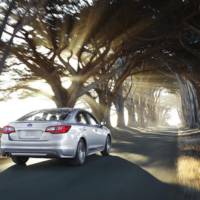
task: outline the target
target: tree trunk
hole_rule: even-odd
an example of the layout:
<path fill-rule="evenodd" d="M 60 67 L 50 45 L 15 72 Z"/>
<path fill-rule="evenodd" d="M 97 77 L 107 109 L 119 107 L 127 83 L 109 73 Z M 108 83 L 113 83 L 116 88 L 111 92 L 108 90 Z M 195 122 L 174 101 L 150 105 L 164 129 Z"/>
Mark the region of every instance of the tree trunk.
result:
<path fill-rule="evenodd" d="M 97 102 L 96 101 L 94 98 L 89 95 L 84 95 L 83 97 L 84 101 L 88 104 L 92 111 L 92 112 L 94 115 L 98 120 L 100 122 L 103 120 L 103 116 L 101 111 L 105 108 L 102 106 Z"/>
<path fill-rule="evenodd" d="M 187 128 L 195 128 L 199 127 L 199 108 L 197 95 L 196 90 L 193 85 L 189 80 L 186 80 L 181 77 L 178 75 L 176 75 L 179 84 L 181 97 L 182 102 L 182 106 L 183 114 Z"/>
<path fill-rule="evenodd" d="M 124 111 L 124 100 L 122 92 L 122 87 L 120 87 L 116 96 L 115 101 L 114 99 L 114 104 L 116 108 L 117 116 L 117 127 L 124 128 L 125 126 Z"/>
<path fill-rule="evenodd" d="M 96 90 L 97 93 L 99 97 L 99 105 L 100 103 L 99 108 L 100 108 L 99 111 L 98 115 L 100 116 L 100 121 L 105 122 L 107 126 L 111 126 L 110 117 L 111 103 L 108 97 L 108 95 L 106 95 L 104 91 L 100 90 Z"/>
<path fill-rule="evenodd" d="M 64 89 L 59 78 L 54 77 L 54 79 L 50 79 L 50 77 L 47 81 L 52 89 L 53 93 L 54 93 L 54 97 L 53 99 L 57 107 L 74 107 L 75 104 L 78 98 L 78 92 L 80 88 L 81 87 L 77 84 L 72 83 L 72 84 L 69 89 Z"/>
<path fill-rule="evenodd" d="M 136 125 L 135 112 L 134 105 L 131 106 L 130 104 L 127 108 L 128 110 L 128 126 L 131 127 L 135 127 Z"/>
<path fill-rule="evenodd" d="M 145 107 L 143 106 L 145 106 L 144 102 L 143 97 L 139 96 L 139 100 L 138 109 L 139 107 L 137 114 L 138 112 L 138 127 L 143 128 L 145 127 L 145 122 L 144 118 L 145 112 Z"/>

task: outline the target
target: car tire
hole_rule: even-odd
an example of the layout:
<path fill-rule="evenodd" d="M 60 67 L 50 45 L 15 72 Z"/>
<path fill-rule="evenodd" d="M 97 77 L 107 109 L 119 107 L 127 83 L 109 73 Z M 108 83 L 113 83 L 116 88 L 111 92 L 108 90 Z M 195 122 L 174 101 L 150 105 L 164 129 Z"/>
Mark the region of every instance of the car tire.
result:
<path fill-rule="evenodd" d="M 76 154 L 75 158 L 73 160 L 73 164 L 77 166 L 80 166 L 84 164 L 86 159 L 86 145 L 83 139 L 81 139 L 78 143 L 77 147 Z"/>
<path fill-rule="evenodd" d="M 101 154 L 104 156 L 108 156 L 110 154 L 111 148 L 111 137 L 108 135 L 106 139 L 106 141 L 105 146 L 103 151 L 101 151 Z"/>
<path fill-rule="evenodd" d="M 24 156 L 12 156 L 11 158 L 13 162 L 17 165 L 25 165 L 29 158 Z"/>

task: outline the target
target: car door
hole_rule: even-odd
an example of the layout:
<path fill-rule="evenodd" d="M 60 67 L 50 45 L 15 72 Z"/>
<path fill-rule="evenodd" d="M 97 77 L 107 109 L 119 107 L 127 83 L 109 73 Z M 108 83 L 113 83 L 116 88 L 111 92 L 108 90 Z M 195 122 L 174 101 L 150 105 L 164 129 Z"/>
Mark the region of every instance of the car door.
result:
<path fill-rule="evenodd" d="M 87 114 L 88 120 L 90 124 L 90 126 L 92 129 L 93 135 L 95 136 L 95 140 L 97 149 L 102 148 L 104 147 L 105 143 L 105 135 L 104 131 L 96 119 L 92 114 L 88 113 Z"/>
<path fill-rule="evenodd" d="M 95 143 L 96 138 L 94 134 L 93 135 L 92 127 L 90 127 L 90 124 L 85 112 L 83 111 L 81 111 L 77 113 L 76 118 L 76 122 L 79 128 L 80 134 L 81 132 L 81 135 L 85 137 L 87 142 L 87 147 L 90 152 L 94 150 L 95 148 L 96 150 L 96 141 Z"/>

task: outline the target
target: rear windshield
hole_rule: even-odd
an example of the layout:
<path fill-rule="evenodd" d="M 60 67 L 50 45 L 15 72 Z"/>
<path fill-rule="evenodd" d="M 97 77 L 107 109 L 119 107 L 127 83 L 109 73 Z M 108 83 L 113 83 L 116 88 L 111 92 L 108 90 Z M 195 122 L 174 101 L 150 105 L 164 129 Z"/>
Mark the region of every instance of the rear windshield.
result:
<path fill-rule="evenodd" d="M 71 111 L 61 110 L 60 111 L 56 110 L 44 110 L 42 111 L 38 111 L 32 112 L 24 116 L 17 120 L 18 121 L 54 121 L 67 120 L 69 118 Z"/>

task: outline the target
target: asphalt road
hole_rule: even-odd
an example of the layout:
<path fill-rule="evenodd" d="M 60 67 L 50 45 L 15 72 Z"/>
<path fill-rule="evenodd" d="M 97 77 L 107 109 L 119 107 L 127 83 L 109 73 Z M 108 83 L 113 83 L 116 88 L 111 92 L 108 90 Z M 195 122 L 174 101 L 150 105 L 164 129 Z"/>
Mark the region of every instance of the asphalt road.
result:
<path fill-rule="evenodd" d="M 103 157 L 100 155 L 95 155 L 88 158 L 86 164 L 81 167 L 70 166 L 66 161 L 31 159 L 24 168 L 16 166 L 8 159 L 0 159 L 0 197 L 2 200 L 25 199 L 34 200 L 43 198 L 50 200 L 60 199 L 81 200 L 124 200 L 174 200 L 179 199 L 183 200 L 182 196 L 183 192 L 182 188 L 177 180 L 177 174 L 176 163 L 178 154 L 176 137 L 172 135 L 143 134 L 139 134 L 132 131 L 115 131 L 113 134 L 114 141 L 112 154 L 108 157 Z"/>

